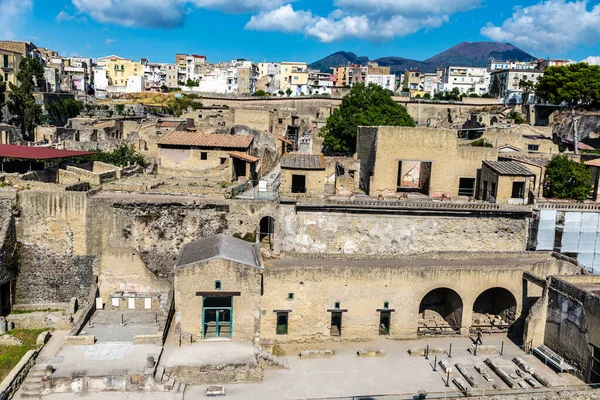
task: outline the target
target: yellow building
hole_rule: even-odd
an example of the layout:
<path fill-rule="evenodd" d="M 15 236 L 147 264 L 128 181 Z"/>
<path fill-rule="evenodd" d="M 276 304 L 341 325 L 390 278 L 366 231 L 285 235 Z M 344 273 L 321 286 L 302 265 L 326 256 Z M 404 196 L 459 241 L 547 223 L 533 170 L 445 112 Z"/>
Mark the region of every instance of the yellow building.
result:
<path fill-rule="evenodd" d="M 308 65 L 304 62 L 283 62 L 280 66 L 280 90 L 284 91 L 289 88 L 293 91 L 300 90 L 302 93 L 308 87 Z"/>
<path fill-rule="evenodd" d="M 141 62 L 136 62 L 129 59 L 126 59 L 113 55 L 105 57 L 99 58 L 97 62 L 98 66 L 105 66 L 109 85 L 114 86 L 126 86 L 129 78 L 132 76 L 144 77 L 144 70 Z"/>
<path fill-rule="evenodd" d="M 280 192 L 286 195 L 293 195 L 295 194 L 313 196 L 322 196 L 324 193 L 326 170 L 326 166 L 323 155 L 310 155 L 295 153 L 291 153 L 285 155 L 281 160 Z"/>
<path fill-rule="evenodd" d="M 19 65 L 23 57 L 20 53 L 14 51 L 2 49 L 0 47 L 0 81 L 5 82 L 11 83 L 17 85 L 17 78 L 16 76 L 19 71 Z M 10 88 L 7 84 L 7 91 L 10 91 Z"/>

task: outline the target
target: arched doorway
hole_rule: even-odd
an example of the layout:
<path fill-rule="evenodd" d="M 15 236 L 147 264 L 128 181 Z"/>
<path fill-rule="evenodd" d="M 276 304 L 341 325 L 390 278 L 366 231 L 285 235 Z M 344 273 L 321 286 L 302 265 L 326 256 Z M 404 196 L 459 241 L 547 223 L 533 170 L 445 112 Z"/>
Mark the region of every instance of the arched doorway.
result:
<path fill-rule="evenodd" d="M 431 291 L 423 297 L 419 307 L 419 315 L 418 334 L 431 334 L 454 333 L 460 329 L 462 323 L 463 303 L 458 293 L 451 289 L 445 288 L 439 288 Z"/>
<path fill-rule="evenodd" d="M 473 310 L 473 328 L 478 328 L 502 331 L 509 328 L 517 319 L 516 313 L 517 307 L 517 303 L 513 294 L 507 289 L 498 287 L 488 289 L 479 295 L 474 303 Z"/>
<path fill-rule="evenodd" d="M 260 220 L 259 227 L 259 232 L 258 237 L 261 244 L 268 245 L 272 250 L 274 239 L 274 218 L 270 216 L 265 216 Z"/>

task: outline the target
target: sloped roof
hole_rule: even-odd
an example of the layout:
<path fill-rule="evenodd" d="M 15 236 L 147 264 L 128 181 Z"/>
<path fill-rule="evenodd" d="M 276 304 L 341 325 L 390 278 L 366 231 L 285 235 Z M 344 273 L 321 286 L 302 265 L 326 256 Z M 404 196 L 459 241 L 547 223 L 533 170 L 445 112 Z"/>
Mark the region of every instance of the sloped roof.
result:
<path fill-rule="evenodd" d="M 583 164 L 587 165 L 585 166 L 600 167 L 600 158 L 598 158 L 591 160 L 587 161 Z"/>
<path fill-rule="evenodd" d="M 37 160 L 44 159 L 56 159 L 89 155 L 95 154 L 95 152 L 78 151 L 64 150 L 45 147 L 23 146 L 16 145 L 0 144 L 0 157 Z"/>
<path fill-rule="evenodd" d="M 251 144 L 253 140 L 253 136 L 221 134 L 205 134 L 183 131 L 175 131 L 166 135 L 158 141 L 158 145 L 172 145 L 187 146 L 208 147 L 231 148 L 240 148 L 247 149 Z"/>
<path fill-rule="evenodd" d="M 317 170 L 324 170 L 326 167 L 323 155 L 313 155 L 294 153 L 290 153 L 281 158 L 281 168 L 292 169 Z"/>
<path fill-rule="evenodd" d="M 526 176 L 533 176 L 534 174 L 527 168 L 515 161 L 486 161 L 482 162 L 490 169 L 500 175 Z"/>
<path fill-rule="evenodd" d="M 527 164 L 539 167 L 546 167 L 549 162 L 549 159 L 545 158 L 525 156 L 526 155 L 509 154 L 504 153 L 501 155 L 499 155 L 499 159 L 504 159 L 513 160 Z"/>
<path fill-rule="evenodd" d="M 223 234 L 220 234 L 194 241 L 186 244 L 180 253 L 176 263 L 176 268 L 213 259 L 223 259 L 258 268 L 262 268 L 262 257 L 257 244 L 252 243 Z"/>
<path fill-rule="evenodd" d="M 260 160 L 260 158 L 252 156 L 248 154 L 240 152 L 231 152 L 228 154 L 232 157 L 240 159 L 244 161 L 250 162 L 252 163 L 256 162 Z"/>
<path fill-rule="evenodd" d="M 175 128 L 184 123 L 183 121 L 164 121 L 160 123 L 160 127 L 163 128 Z"/>

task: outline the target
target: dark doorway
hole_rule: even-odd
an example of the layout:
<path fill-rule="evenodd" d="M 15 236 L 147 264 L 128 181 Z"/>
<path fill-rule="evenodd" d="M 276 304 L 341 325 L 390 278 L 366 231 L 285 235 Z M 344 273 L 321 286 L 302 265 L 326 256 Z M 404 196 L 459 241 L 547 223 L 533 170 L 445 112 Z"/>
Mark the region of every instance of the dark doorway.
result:
<path fill-rule="evenodd" d="M 292 193 L 306 193 L 306 177 L 303 175 L 292 175 Z"/>
<path fill-rule="evenodd" d="M 331 315 L 331 325 L 330 332 L 331 336 L 341 336 L 342 330 L 342 312 L 332 312 Z"/>
<path fill-rule="evenodd" d="M 447 328 L 455 331 L 460 329 L 462 322 L 463 302 L 459 295 L 453 290 L 446 288 L 439 288 L 429 292 L 422 300 L 419 307 L 420 321 L 420 328 L 428 328 L 434 325 L 436 329 L 443 329 Z"/>
<path fill-rule="evenodd" d="M 272 244 L 273 240 L 274 230 L 274 218 L 270 216 L 265 216 L 260 220 L 259 229 L 259 241 L 262 243 L 267 243 Z"/>
<path fill-rule="evenodd" d="M 279 335 L 287 335 L 288 333 L 288 319 L 289 315 L 288 312 L 278 312 L 277 315 L 277 327 L 276 334 Z"/>
<path fill-rule="evenodd" d="M 590 368 L 589 379 L 589 383 L 596 384 L 600 383 L 600 349 L 595 346 L 590 344 L 592 351 L 592 356 Z"/>
<path fill-rule="evenodd" d="M 234 179 L 241 177 L 243 177 L 247 175 L 247 164 L 245 161 L 235 158 L 233 158 L 233 160 Z"/>
<path fill-rule="evenodd" d="M 391 312 L 387 311 L 383 311 L 381 312 L 380 313 L 379 334 L 380 335 L 388 335 L 390 334 Z"/>
<path fill-rule="evenodd" d="M 232 334 L 232 315 L 233 311 L 232 302 L 232 297 L 226 296 L 228 297 L 204 297 L 203 301 L 202 320 L 203 339 L 220 338 L 231 338 Z"/>
<path fill-rule="evenodd" d="M 398 161 L 397 186 L 397 192 L 413 192 L 422 193 L 429 196 L 429 189 L 431 177 L 432 166 L 431 162 L 405 160 L 405 161 Z"/>

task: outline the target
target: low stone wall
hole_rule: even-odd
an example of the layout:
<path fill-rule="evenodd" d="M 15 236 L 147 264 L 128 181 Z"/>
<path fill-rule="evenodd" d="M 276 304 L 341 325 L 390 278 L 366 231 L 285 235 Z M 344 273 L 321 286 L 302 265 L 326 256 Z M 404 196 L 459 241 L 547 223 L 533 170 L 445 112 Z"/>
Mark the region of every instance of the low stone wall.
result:
<path fill-rule="evenodd" d="M 149 344 L 161 346 L 163 345 L 162 334 L 163 333 L 158 333 L 160 334 L 148 335 L 138 335 L 134 336 L 134 344 L 136 345 Z"/>
<path fill-rule="evenodd" d="M 208 366 L 182 366 L 165 368 L 165 372 L 170 378 L 188 385 L 220 384 L 241 383 L 255 383 L 262 382 L 263 378 L 263 369 L 256 365 L 242 364 L 230 364 L 232 365 Z"/>
<path fill-rule="evenodd" d="M 95 336 L 87 335 L 85 336 L 66 336 L 63 341 L 63 345 L 66 346 L 80 346 L 91 345 L 95 344 Z"/>
<path fill-rule="evenodd" d="M 67 185 L 71 185 L 80 183 L 80 179 L 78 174 L 74 172 L 65 170 L 61 168 L 58 172 L 58 183 Z"/>
<path fill-rule="evenodd" d="M 35 312 L 20 314 L 11 314 L 6 317 L 6 321 L 12 321 L 17 329 L 43 329 L 70 330 L 72 327 L 72 318 L 63 311 L 49 312 L 37 311 Z"/>
<path fill-rule="evenodd" d="M 91 184 L 99 185 L 108 182 L 112 181 L 117 179 L 117 168 L 110 171 L 95 173 L 97 172 L 91 172 L 87 170 L 80 168 L 72 166 L 67 166 L 67 171 L 75 173 L 79 176 L 80 181 L 88 182 Z"/>
<path fill-rule="evenodd" d="M 29 350 L 7 376 L 0 384 L 0 398 L 3 400 L 12 398 L 26 377 L 30 370 L 36 362 L 37 356 L 39 353 L 39 349 L 37 350 Z"/>
<path fill-rule="evenodd" d="M 24 181 L 34 181 L 50 183 L 58 183 L 58 171 L 55 169 L 44 169 L 46 170 L 35 171 L 31 171 L 22 175 L 20 179 Z"/>

